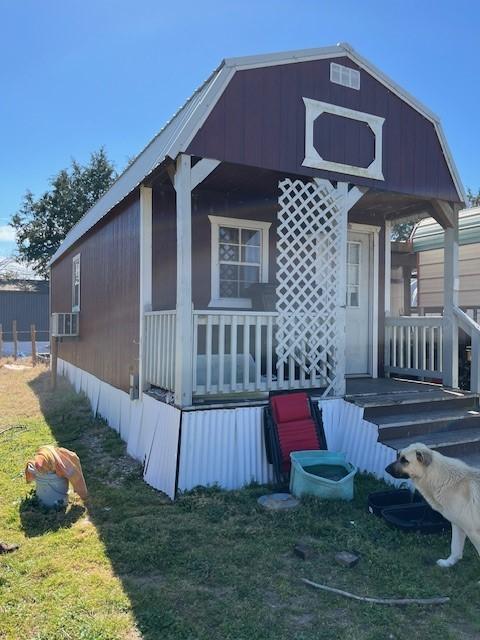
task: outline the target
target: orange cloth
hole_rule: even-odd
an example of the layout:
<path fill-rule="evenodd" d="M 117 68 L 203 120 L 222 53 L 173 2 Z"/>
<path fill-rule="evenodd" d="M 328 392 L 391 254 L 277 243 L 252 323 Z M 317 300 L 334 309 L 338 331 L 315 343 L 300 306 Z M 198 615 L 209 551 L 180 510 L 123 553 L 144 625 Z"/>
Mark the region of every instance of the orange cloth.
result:
<path fill-rule="evenodd" d="M 75 492 L 84 500 L 87 498 L 88 493 L 81 466 L 80 461 L 76 453 L 64 448 L 51 446 L 45 446 L 38 449 L 33 460 L 28 461 L 25 470 L 25 476 L 27 483 L 31 482 L 36 478 L 28 468 L 30 464 L 40 473 L 56 473 L 59 477 L 63 477 L 69 480 Z"/>

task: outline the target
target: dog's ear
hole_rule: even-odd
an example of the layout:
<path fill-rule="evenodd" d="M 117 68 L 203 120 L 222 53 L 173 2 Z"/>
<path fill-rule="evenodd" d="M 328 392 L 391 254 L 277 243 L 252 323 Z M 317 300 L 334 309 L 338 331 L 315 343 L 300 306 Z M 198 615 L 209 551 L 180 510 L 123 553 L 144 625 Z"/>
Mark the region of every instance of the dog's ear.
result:
<path fill-rule="evenodd" d="M 427 450 L 418 450 L 417 449 L 416 454 L 417 461 L 425 466 L 426 466 L 430 465 L 432 461 L 432 457 L 431 453 Z"/>

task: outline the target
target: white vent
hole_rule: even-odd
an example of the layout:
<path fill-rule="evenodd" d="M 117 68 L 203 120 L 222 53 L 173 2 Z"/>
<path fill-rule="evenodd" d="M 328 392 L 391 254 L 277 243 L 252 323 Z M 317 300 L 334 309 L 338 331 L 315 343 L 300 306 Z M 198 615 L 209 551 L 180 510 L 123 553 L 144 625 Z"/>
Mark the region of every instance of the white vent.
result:
<path fill-rule="evenodd" d="M 360 90 L 360 71 L 334 63 L 331 63 L 330 68 L 330 81 L 352 89 Z"/>
<path fill-rule="evenodd" d="M 75 312 L 71 313 L 53 313 L 51 317 L 51 335 L 54 337 L 70 337 L 79 335 L 79 314 Z"/>

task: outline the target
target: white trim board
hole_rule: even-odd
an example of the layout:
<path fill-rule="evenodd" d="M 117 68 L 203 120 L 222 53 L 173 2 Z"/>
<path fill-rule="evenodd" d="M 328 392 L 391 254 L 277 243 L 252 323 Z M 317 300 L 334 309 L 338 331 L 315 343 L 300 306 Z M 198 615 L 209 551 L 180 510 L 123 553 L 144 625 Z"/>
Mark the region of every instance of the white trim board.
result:
<path fill-rule="evenodd" d="M 236 71 L 277 65 L 332 58 L 347 57 L 367 72 L 422 115 L 433 123 L 458 194 L 463 203 L 466 199 L 465 192 L 438 117 L 376 67 L 362 57 L 348 43 L 341 43 L 336 46 L 226 59 L 193 94 L 120 176 L 112 186 L 70 231 L 50 261 L 51 265 L 117 204 L 136 188 L 149 174 L 167 158 L 175 159 L 179 153 L 184 152 L 220 98 Z"/>

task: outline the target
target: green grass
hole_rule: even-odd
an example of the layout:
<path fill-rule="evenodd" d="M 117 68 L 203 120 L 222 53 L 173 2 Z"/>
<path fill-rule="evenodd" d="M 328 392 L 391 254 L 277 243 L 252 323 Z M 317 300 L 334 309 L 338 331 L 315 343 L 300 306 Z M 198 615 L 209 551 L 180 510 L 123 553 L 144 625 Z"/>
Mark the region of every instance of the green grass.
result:
<path fill-rule="evenodd" d="M 173 504 L 142 482 L 140 467 L 126 456 L 124 446 L 116 434 L 90 415 L 87 402 L 63 382 L 55 394 L 49 393 L 45 370 L 14 372 L 0 368 L 0 431 L 10 425 L 23 427 L 0 434 L 0 541 L 21 543 L 20 551 L 0 557 L 0 639 L 32 640 L 200 639 L 205 640 L 379 640 L 413 638 L 442 640 L 480 638 L 479 584 L 480 562 L 469 544 L 464 561 L 449 571 L 435 567 L 435 559 L 448 556 L 449 536 L 411 536 L 390 529 L 365 511 L 367 492 L 383 485 L 368 477 L 357 477 L 354 503 L 328 503 L 309 498 L 294 512 L 272 514 L 259 509 L 256 500 L 266 489 L 255 485 L 242 491 L 198 490 L 182 496 Z M 23 465 L 39 445 L 56 442 L 79 452 L 90 493 L 87 506 L 72 496 L 67 513 L 41 510 L 23 479 Z M 299 581 L 302 576 L 363 595 L 407 597 L 450 596 L 452 602 L 445 606 L 397 608 L 359 603 L 310 589 Z M 337 565 L 333 557 L 338 550 L 357 550 L 362 560 L 351 570 Z M 303 561 L 291 553 L 295 542 L 308 541 L 318 553 L 313 560 Z"/>

